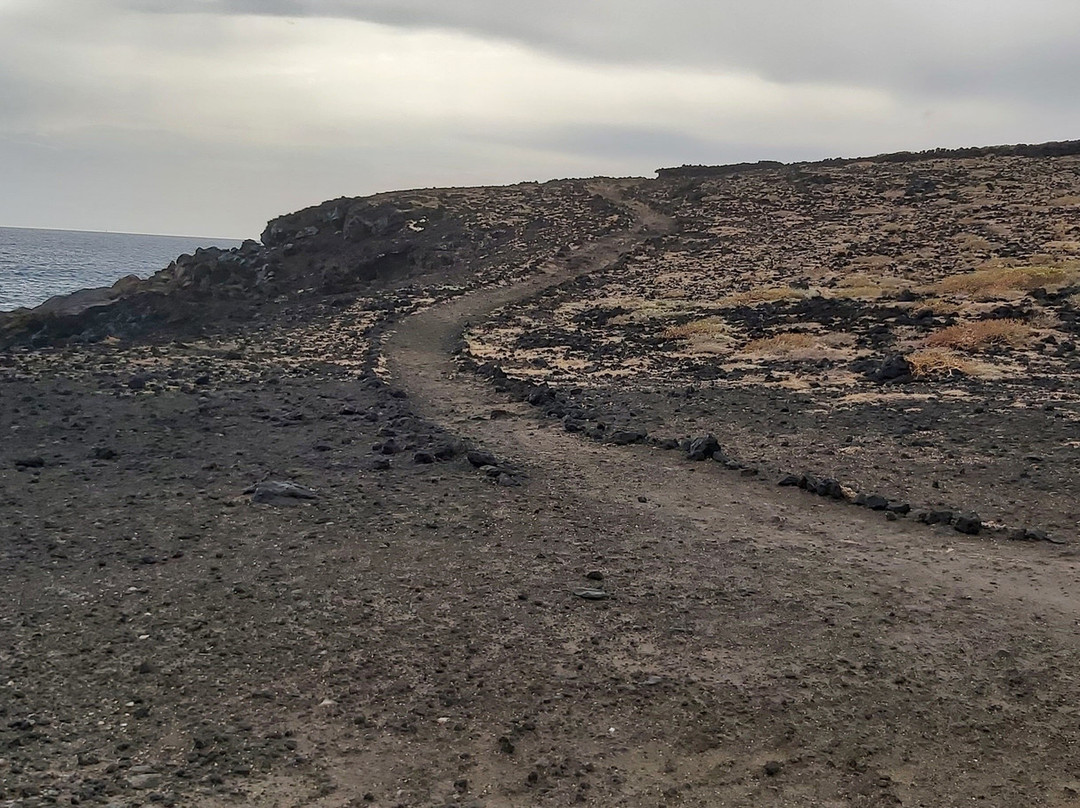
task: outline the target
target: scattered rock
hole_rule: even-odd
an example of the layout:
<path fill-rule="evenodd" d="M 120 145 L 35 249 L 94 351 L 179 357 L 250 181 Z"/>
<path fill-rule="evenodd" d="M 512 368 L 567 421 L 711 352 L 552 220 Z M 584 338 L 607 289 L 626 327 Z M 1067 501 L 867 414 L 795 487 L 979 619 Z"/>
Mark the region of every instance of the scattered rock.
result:
<path fill-rule="evenodd" d="M 984 527 L 981 520 L 976 514 L 962 514 L 955 517 L 954 529 L 961 533 L 969 535 L 978 535 Z"/>
<path fill-rule="evenodd" d="M 488 451 L 472 450 L 467 453 L 468 462 L 473 466 L 479 468 L 485 466 L 498 466 L 499 462 L 495 455 Z"/>
<path fill-rule="evenodd" d="M 18 468 L 42 468 L 46 465 L 44 459 L 40 456 L 31 456 L 29 457 L 18 458 L 14 460 L 14 465 Z"/>
<path fill-rule="evenodd" d="M 162 777 L 159 773 L 136 774 L 129 776 L 127 782 L 133 788 L 143 790 L 154 788 L 160 785 L 162 781 Z"/>
<path fill-rule="evenodd" d="M 611 434 L 609 441 L 613 444 L 619 446 L 639 443 L 646 439 L 647 433 L 635 430 L 621 430 Z"/>
<path fill-rule="evenodd" d="M 953 518 L 953 512 L 945 510 L 920 511 L 917 517 L 918 521 L 928 525 L 941 524 L 947 525 L 951 523 Z"/>
<path fill-rule="evenodd" d="M 880 383 L 897 383 L 911 380 L 913 371 L 912 364 L 903 356 L 898 354 L 887 357 L 877 366 L 869 370 L 864 374 L 871 380 Z"/>
<path fill-rule="evenodd" d="M 783 765 L 780 761 L 770 760 L 764 764 L 763 771 L 766 776 L 773 777 L 777 775 L 782 771 Z"/>
<path fill-rule="evenodd" d="M 313 490 L 292 482 L 284 481 L 266 481 L 256 484 L 252 496 L 252 502 L 266 504 L 291 504 L 298 500 L 312 500 L 317 498 L 317 494 Z"/>
<path fill-rule="evenodd" d="M 604 590 L 592 588 L 577 590 L 574 593 L 575 596 L 582 599 L 595 601 L 606 600 L 610 598 L 610 594 Z"/>
<path fill-rule="evenodd" d="M 688 446 L 687 451 L 688 458 L 693 461 L 702 461 L 712 458 L 715 453 L 722 452 L 721 446 L 715 436 L 711 434 L 691 440 Z"/>

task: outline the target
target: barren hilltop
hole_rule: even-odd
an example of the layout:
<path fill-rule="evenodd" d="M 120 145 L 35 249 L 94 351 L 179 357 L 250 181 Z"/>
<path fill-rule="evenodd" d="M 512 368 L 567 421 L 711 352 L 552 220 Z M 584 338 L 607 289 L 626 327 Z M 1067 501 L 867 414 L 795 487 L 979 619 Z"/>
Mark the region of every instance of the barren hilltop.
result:
<path fill-rule="evenodd" d="M 131 279 L 0 316 L 0 572 L 10 605 L 0 616 L 0 805 L 351 806 L 863 806 L 1080 804 L 1077 526 L 1080 522 L 1080 141 L 822 161 L 663 168 L 655 179 L 566 180 L 496 188 L 428 189 L 337 199 L 270 221 L 259 242 L 183 256 L 147 280 Z"/>

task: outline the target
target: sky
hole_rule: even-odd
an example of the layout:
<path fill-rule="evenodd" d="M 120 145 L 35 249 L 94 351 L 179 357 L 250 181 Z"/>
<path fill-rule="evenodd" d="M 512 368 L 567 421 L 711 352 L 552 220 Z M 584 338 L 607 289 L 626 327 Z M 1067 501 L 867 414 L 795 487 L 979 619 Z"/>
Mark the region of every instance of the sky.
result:
<path fill-rule="evenodd" d="M 649 176 L 660 166 L 870 155 L 886 151 L 1080 139 L 1080 2 L 1065 0 L 549 0 L 543 3 L 508 0 L 0 0 L 0 226 L 45 227 L 256 239 L 269 218 L 332 198 L 406 188 L 492 184 L 586 176 Z"/>

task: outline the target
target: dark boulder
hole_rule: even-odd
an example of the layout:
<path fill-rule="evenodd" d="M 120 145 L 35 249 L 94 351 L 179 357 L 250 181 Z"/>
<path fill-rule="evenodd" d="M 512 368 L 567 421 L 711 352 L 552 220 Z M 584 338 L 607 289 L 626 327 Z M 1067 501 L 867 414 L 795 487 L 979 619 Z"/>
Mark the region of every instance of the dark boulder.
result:
<path fill-rule="evenodd" d="M 976 514 L 962 514 L 956 516 L 954 527 L 956 531 L 969 535 L 978 535 L 984 527 L 981 520 Z"/>
<path fill-rule="evenodd" d="M 718 452 L 722 452 L 721 446 L 715 436 L 710 434 L 705 436 L 694 439 L 690 441 L 687 451 L 688 458 L 693 461 L 703 461 L 712 458 L 713 454 Z"/>
<path fill-rule="evenodd" d="M 467 453 L 467 459 L 470 464 L 477 468 L 488 466 L 494 467 L 499 465 L 499 461 L 493 453 L 487 451 L 477 450 L 472 450 Z"/>
<path fill-rule="evenodd" d="M 637 430 L 620 430 L 612 433 L 608 440 L 613 444 L 620 446 L 634 444 L 642 442 L 647 437 L 647 433 Z"/>

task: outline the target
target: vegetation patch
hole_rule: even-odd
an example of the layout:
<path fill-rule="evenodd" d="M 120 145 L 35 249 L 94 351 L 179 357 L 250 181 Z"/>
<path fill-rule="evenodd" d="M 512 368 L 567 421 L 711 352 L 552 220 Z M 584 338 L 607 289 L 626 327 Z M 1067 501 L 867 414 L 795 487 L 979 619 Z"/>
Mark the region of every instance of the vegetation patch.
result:
<path fill-rule="evenodd" d="M 773 356 L 791 356 L 797 354 L 804 354 L 808 351 L 820 348 L 819 341 L 811 335 L 803 333 L 782 333 L 770 337 L 753 340 L 744 346 L 743 353 Z"/>
<path fill-rule="evenodd" d="M 906 357 L 912 368 L 912 375 L 919 379 L 937 376 L 944 376 L 963 375 L 970 376 L 977 375 L 978 366 L 968 358 L 954 351 L 943 348 L 929 348 L 911 353 Z"/>
<path fill-rule="evenodd" d="M 1080 267 L 1073 265 L 1046 265 L 1019 267 L 995 267 L 947 277 L 930 287 L 939 294 L 964 295 L 985 300 L 1040 288 L 1050 289 L 1060 288 L 1080 280 Z"/>
<path fill-rule="evenodd" d="M 925 340 L 926 347 L 970 351 L 981 351 L 996 347 L 1021 347 L 1029 342 L 1033 334 L 1033 329 L 1021 320 L 1008 318 L 959 323 L 930 334 Z"/>
<path fill-rule="evenodd" d="M 778 287 L 762 287 L 732 294 L 725 297 L 719 301 L 720 305 L 725 306 L 752 305 L 787 300 L 797 300 L 809 297 L 810 291 L 789 286 L 780 286 Z"/>

